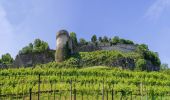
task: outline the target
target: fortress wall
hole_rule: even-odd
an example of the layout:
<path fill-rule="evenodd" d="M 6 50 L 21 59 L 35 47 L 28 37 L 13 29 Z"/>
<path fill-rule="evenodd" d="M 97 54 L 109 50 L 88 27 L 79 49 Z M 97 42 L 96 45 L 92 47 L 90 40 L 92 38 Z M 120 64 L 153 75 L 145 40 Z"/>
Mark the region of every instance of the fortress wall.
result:
<path fill-rule="evenodd" d="M 122 44 L 112 45 L 113 46 L 107 45 L 103 46 L 99 45 L 101 46 L 97 46 L 90 44 L 92 45 L 87 45 L 79 46 L 76 51 L 77 52 L 90 52 L 98 50 L 116 50 L 124 52 L 130 52 L 135 51 L 136 47 L 135 45 Z"/>

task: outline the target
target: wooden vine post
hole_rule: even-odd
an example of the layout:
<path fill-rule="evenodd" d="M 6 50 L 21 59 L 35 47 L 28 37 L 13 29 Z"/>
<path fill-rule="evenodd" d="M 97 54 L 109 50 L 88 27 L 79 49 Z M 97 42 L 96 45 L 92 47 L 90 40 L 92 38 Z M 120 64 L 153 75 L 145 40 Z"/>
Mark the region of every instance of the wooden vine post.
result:
<path fill-rule="evenodd" d="M 30 95 L 30 100 L 32 100 L 32 89 L 30 87 L 29 91 Z"/>
<path fill-rule="evenodd" d="M 70 82 L 70 100 L 72 100 L 72 79 Z"/>
<path fill-rule="evenodd" d="M 104 100 L 104 80 L 103 78 L 103 82 L 102 93 L 102 100 Z"/>
<path fill-rule="evenodd" d="M 40 100 L 40 73 L 39 75 L 38 79 L 39 77 L 38 84 L 38 100 Z"/>

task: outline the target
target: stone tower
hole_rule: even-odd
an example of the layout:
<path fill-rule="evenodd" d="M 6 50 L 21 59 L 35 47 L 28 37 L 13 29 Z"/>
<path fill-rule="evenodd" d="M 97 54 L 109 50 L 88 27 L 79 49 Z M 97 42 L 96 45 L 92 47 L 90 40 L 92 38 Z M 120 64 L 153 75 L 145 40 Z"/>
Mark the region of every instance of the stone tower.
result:
<path fill-rule="evenodd" d="M 61 31 L 57 32 L 56 41 L 56 45 L 57 43 L 56 48 L 55 61 L 57 62 L 61 62 L 65 60 L 69 55 L 73 53 L 72 40 L 69 35 L 69 33 L 65 30 L 59 30 Z"/>

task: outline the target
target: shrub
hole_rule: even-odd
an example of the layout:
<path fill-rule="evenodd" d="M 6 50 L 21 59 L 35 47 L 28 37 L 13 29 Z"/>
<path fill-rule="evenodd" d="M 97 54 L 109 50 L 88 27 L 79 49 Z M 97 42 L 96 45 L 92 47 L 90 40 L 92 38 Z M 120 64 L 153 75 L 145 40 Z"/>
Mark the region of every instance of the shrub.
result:
<path fill-rule="evenodd" d="M 119 43 L 124 44 L 134 44 L 133 41 L 129 40 L 121 39 L 120 38 Z"/>
<path fill-rule="evenodd" d="M 136 69 L 139 70 L 146 70 L 147 69 L 146 64 L 146 60 L 144 59 L 138 59 L 136 63 Z"/>

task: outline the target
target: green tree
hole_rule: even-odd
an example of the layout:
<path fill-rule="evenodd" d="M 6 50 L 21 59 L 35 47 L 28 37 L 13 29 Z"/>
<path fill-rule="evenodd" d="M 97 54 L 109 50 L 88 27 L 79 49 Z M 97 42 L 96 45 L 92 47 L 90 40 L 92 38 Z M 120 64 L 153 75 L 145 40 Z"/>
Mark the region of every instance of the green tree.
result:
<path fill-rule="evenodd" d="M 164 63 L 160 65 L 162 66 L 160 68 L 161 70 L 165 70 L 169 69 L 168 64 Z"/>
<path fill-rule="evenodd" d="M 98 39 L 101 44 L 103 41 L 102 37 L 98 37 L 100 38 Z"/>
<path fill-rule="evenodd" d="M 112 44 L 116 44 L 119 43 L 119 37 L 118 36 L 114 36 L 116 37 L 112 38 Z"/>
<path fill-rule="evenodd" d="M 43 52 L 48 50 L 49 48 L 49 46 L 47 42 L 42 41 L 39 39 L 35 39 L 33 49 L 34 47 L 33 52 Z"/>
<path fill-rule="evenodd" d="M 2 54 L 1 61 L 3 64 L 12 64 L 13 63 L 13 59 L 9 53 L 7 53 L 3 55 Z"/>
<path fill-rule="evenodd" d="M 145 59 L 149 60 L 153 63 L 152 64 L 156 66 L 160 66 L 161 64 L 161 62 L 157 53 L 150 51 L 146 51 L 145 53 L 144 51 L 144 55 Z"/>
<path fill-rule="evenodd" d="M 97 41 L 97 36 L 95 35 L 93 35 L 91 39 L 91 42 L 96 43 Z"/>
<path fill-rule="evenodd" d="M 139 70 L 147 70 L 146 64 L 147 64 L 145 59 L 138 59 L 136 63 L 136 69 Z"/>
<path fill-rule="evenodd" d="M 85 45 L 87 44 L 87 42 L 84 38 L 80 38 L 79 41 L 80 44 Z"/>
<path fill-rule="evenodd" d="M 70 35 L 70 36 L 72 39 L 74 44 L 77 45 L 78 44 L 77 41 L 77 36 L 75 32 L 71 32 Z"/>
<path fill-rule="evenodd" d="M 134 42 L 130 40 L 126 40 L 125 43 L 126 44 L 134 44 Z"/>
<path fill-rule="evenodd" d="M 145 59 L 151 61 L 153 65 L 158 66 L 160 67 L 161 63 L 160 59 L 159 58 L 158 53 L 150 51 L 149 50 L 147 45 L 145 44 L 140 44 L 142 45 L 138 45 L 136 51 L 141 54 L 144 58 Z"/>
<path fill-rule="evenodd" d="M 19 51 L 19 54 L 26 54 L 34 52 L 33 51 L 33 44 L 31 42 L 29 45 L 23 48 L 21 48 L 23 49 Z"/>
<path fill-rule="evenodd" d="M 103 38 L 103 42 L 108 43 L 109 41 L 107 36 L 104 36 Z"/>
<path fill-rule="evenodd" d="M 2 63 L 2 60 L 0 58 L 0 63 Z"/>
<path fill-rule="evenodd" d="M 34 44 L 30 43 L 29 45 L 22 48 L 23 49 L 19 51 L 19 54 L 24 54 L 33 53 L 33 52 L 37 53 L 40 52 L 38 53 L 43 52 L 49 50 L 49 46 L 48 43 L 43 41 L 39 39 L 35 39 Z"/>

